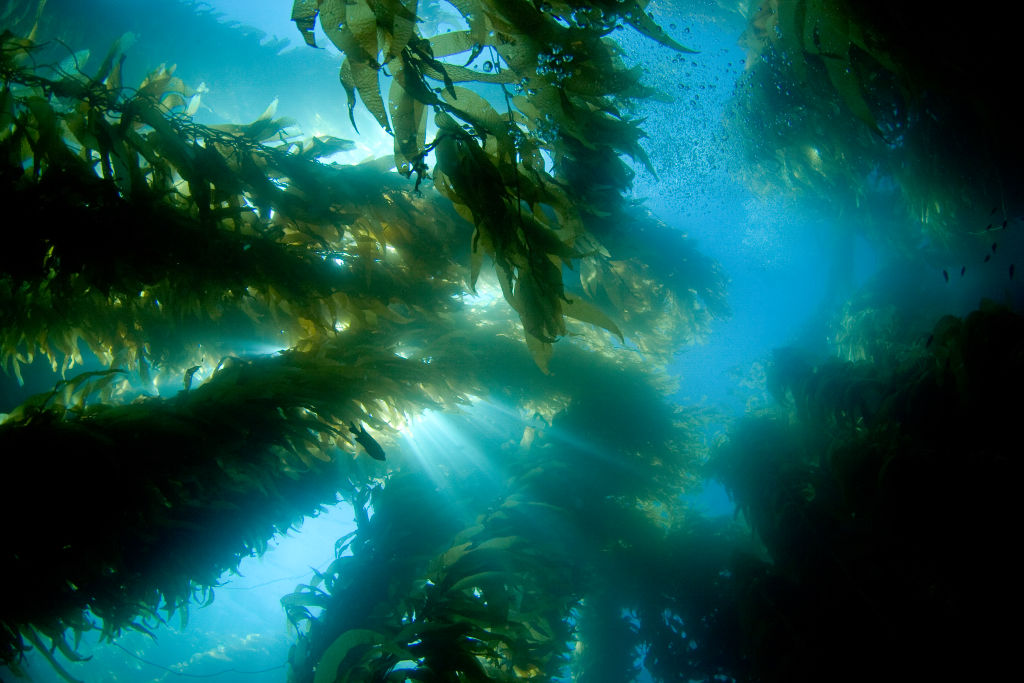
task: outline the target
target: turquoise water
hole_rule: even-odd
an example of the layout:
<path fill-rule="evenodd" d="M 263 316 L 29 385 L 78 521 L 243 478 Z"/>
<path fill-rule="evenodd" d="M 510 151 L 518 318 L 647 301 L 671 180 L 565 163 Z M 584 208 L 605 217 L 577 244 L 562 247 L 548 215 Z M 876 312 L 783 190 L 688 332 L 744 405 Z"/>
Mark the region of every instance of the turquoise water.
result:
<path fill-rule="evenodd" d="M 700 12 L 705 3 L 651 2 L 651 14 L 664 26 L 671 25 L 698 54 L 681 56 L 630 31 L 614 32 L 627 62 L 643 67 L 645 82 L 675 98 L 673 103 L 644 101 L 635 112 L 648 136 L 643 143 L 655 173 L 636 162 L 631 196 L 661 220 L 690 237 L 700 253 L 717 261 L 728 278 L 730 317 L 715 320 L 703 344 L 685 348 L 672 359 L 668 371 L 681 381 L 671 398 L 680 406 L 696 406 L 710 414 L 702 437 L 710 447 L 747 410 L 770 401 L 762 375 L 774 349 L 797 344 L 814 357 L 827 356 L 835 338 L 829 324 L 843 305 L 869 283 L 890 283 L 880 287 L 896 301 L 918 297 L 932 310 L 964 316 L 985 297 L 1012 304 L 1021 302 L 1020 280 L 1008 281 L 1004 274 L 1022 247 L 1018 235 L 1006 233 L 992 259 L 945 252 L 946 261 L 919 262 L 856 230 L 858 217 L 808 209 L 789 195 L 764 196 L 749 189 L 735 173 L 745 164 L 729 126 L 730 103 L 745 69 L 746 51 L 736 43 L 745 24 Z M 96 55 L 125 30 L 136 33 L 136 45 L 127 52 L 128 83 L 162 62 L 177 63 L 178 75 L 206 87 L 196 121 L 209 124 L 254 120 L 276 99 L 278 115 L 290 116 L 304 133 L 351 138 L 357 148 L 336 158 L 342 164 L 390 153 L 392 141 L 362 108 L 357 108 L 358 133 L 351 127 L 336 73 L 341 60 L 334 49 L 314 50 L 304 47 L 289 17 L 289 2 L 210 1 L 211 15 L 171 3 L 158 11 L 128 0 L 50 1 L 47 11 L 63 13 L 69 43 L 89 46 Z M 89 681 L 163 681 L 202 678 L 227 681 L 281 681 L 295 635 L 280 604 L 281 596 L 308 582 L 334 560 L 334 541 L 355 529 L 352 507 L 340 502 L 273 543 L 261 557 L 244 559 L 236 573 L 223 575 L 212 605 L 192 607 L 186 627 L 174 620 L 156 629 L 156 640 L 131 632 L 109 645 L 86 637 L 79 650 L 92 661 L 68 666 L 74 675 Z M 504 472 L 487 470 L 487 454 L 509 441 L 509 436 L 539 424 L 488 406 L 474 406 L 458 419 L 427 415 L 410 423 L 398 447 L 424 462 L 439 462 L 454 452 L 461 456 L 454 469 L 476 461 L 486 476 L 501 480 Z M 733 520 L 737 508 L 716 475 L 710 474 L 683 498 L 692 509 L 710 520 Z M 4 385 L 2 410 L 9 410 L 30 394 L 45 389 L 46 369 L 28 370 L 26 388 Z M 23 667 L 37 681 L 61 680 L 35 652 Z M 240 341 L 240 352 L 271 353 L 273 349 L 247 350 Z M 43 383 L 32 387 L 35 370 Z M 646 670 L 636 680 L 653 680 Z M 566 443 L 579 435 L 559 435 Z M 925 338 L 928 327 L 914 332 Z"/>

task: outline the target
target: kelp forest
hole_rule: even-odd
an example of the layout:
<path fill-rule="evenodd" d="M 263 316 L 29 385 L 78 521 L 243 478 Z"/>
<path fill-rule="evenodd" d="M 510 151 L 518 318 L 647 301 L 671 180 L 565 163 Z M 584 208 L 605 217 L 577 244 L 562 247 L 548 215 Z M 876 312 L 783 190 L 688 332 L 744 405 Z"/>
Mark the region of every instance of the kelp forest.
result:
<path fill-rule="evenodd" d="M 1012 669 L 1019 593 L 1010 574 L 1024 368 L 1022 134 L 1013 100 L 1016 26 L 1003 5 L 946 12 L 931 3 L 828 0 L 310 0 L 248 3 L 244 12 L 271 6 L 291 32 L 272 40 L 217 14 L 218 2 L 0 2 L 0 358 L 1 654 L 3 680 L 158 681 L 219 675 L 151 664 L 124 644 L 189 629 L 189 617 L 214 608 L 247 560 L 273 554 L 276 542 L 326 513 L 352 520 L 351 531 L 317 552 L 332 558 L 301 580 L 276 584 L 283 649 L 269 669 L 221 653 L 220 680 L 355 681 L 820 681 L 1001 679 Z M 804 246 L 825 275 L 797 294 L 812 302 L 779 342 L 752 322 L 804 305 L 792 300 L 752 306 L 742 300 L 770 210 L 772 235 Z M 739 407 L 704 398 L 685 359 L 736 356 L 734 329 L 754 353 L 713 380 Z M 694 218 L 682 205 L 719 190 L 711 176 L 745 198 L 728 220 Z M 720 113 L 694 130 L 713 89 L 695 79 L 731 49 Z M 697 500 L 715 486 L 729 496 L 728 512 L 713 514 Z M 709 49 L 699 28 L 711 26 L 726 47 Z"/>

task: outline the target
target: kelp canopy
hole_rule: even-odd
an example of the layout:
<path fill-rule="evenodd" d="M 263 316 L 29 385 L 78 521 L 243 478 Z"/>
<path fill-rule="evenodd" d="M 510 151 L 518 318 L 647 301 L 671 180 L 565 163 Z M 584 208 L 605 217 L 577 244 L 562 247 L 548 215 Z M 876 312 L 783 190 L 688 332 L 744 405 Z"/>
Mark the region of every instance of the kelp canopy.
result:
<path fill-rule="evenodd" d="M 535 468 L 578 469 L 584 478 L 568 487 L 588 492 L 587 514 L 632 514 L 640 526 L 669 524 L 694 457 L 683 426 L 692 419 L 663 405 L 664 384 L 634 354 L 642 351 L 657 368 L 678 346 L 701 335 L 713 312 L 724 313 L 721 275 L 667 226 L 615 199 L 629 180 L 620 152 L 642 156 L 636 124 L 619 115 L 614 98 L 646 95 L 603 36 L 620 19 L 671 45 L 640 7 L 562 8 L 571 22 L 525 3 L 474 9 L 456 2 L 472 29 L 432 42 L 414 30 L 415 3 L 377 5 L 323 3 L 317 10 L 358 33 L 330 36 L 353 51 L 341 72 L 385 128 L 395 130 L 397 167 L 416 181 L 389 172 L 391 159 L 341 167 L 316 161 L 350 145 L 333 137 L 296 138 L 272 107 L 250 125 L 199 125 L 192 118 L 201 97 L 169 68 L 158 69 L 133 88 L 123 83 L 124 58 L 117 44 L 94 71 L 86 70 L 86 54 L 64 54 L 29 30 L 2 34 L 2 190 L 12 226 L 2 258 L 2 363 L 15 378 L 41 358 L 53 369 L 57 386 L 11 411 L 0 427 L 5 463 L 5 517 L 17 519 L 26 484 L 57 501 L 81 501 L 72 520 L 24 519 L 4 549 L 3 658 L 11 664 L 28 643 L 76 657 L 65 637 L 99 625 L 108 639 L 127 627 L 147 631 L 283 530 L 340 494 L 364 503 L 370 490 L 397 491 L 402 457 L 379 464 L 363 456 L 355 425 L 367 425 L 381 439 L 426 408 L 452 409 L 476 396 L 501 400 L 522 413 L 579 422 L 584 395 L 618 397 L 593 409 L 628 412 L 635 434 L 606 433 L 605 458 L 624 459 L 618 467 L 586 473 L 584 452 L 515 465 L 529 482 L 547 476 Z M 541 628 L 524 612 L 520 632 L 485 642 L 457 629 L 443 641 L 463 655 L 422 662 L 423 671 L 554 671 L 566 655 L 558 627 L 584 588 L 560 581 L 565 598 Z M 455 537 L 485 540 L 472 517 L 454 517 L 438 527 L 439 540 L 423 552 L 443 554 Z M 481 564 L 496 590 L 517 590 L 521 569 L 499 581 L 503 554 Z M 484 50 L 501 67 L 478 72 L 441 59 Z M 387 114 L 366 77 L 387 66 L 393 78 Z M 504 113 L 455 81 L 496 82 Z M 541 48 L 572 50 L 561 72 L 538 69 Z M 273 356 L 235 357 L 238 339 L 289 350 Z M 644 257 L 666 242 L 692 254 L 680 263 Z M 476 296 L 483 288 L 498 289 L 514 315 Z M 571 331 L 581 339 L 560 361 L 552 347 Z M 437 133 L 429 146 L 423 138 L 429 109 L 436 115 Z M 603 367 L 591 391 L 572 382 Z M 630 241 L 624 229 L 635 225 L 650 242 Z M 326 654 L 319 631 L 308 663 Z M 509 528 L 504 547 L 530 543 Z M 615 543 L 617 524 L 592 542 Z M 437 162 L 427 187 L 427 153 L 433 151 Z M 515 477 L 494 496 L 507 502 Z M 555 557 L 545 587 L 563 570 Z M 580 174 L 579 167 L 603 170 L 607 177 Z M 604 337 L 572 320 L 609 331 Z M 612 349 L 613 339 L 637 350 Z"/>
<path fill-rule="evenodd" d="M 290 15 L 307 45 L 317 46 L 319 29 L 342 54 L 339 77 L 353 125 L 360 107 L 394 138 L 393 156 L 347 165 L 325 162 L 354 143 L 327 135 L 302 136 L 272 105 L 251 124 L 198 123 L 203 92 L 170 66 L 128 85 L 122 44 L 99 63 L 42 35 L 38 13 L 9 4 L 0 45 L 0 192 L 8 210 L 0 262 L 0 359 L 11 378 L 41 392 L 9 410 L 0 426 L 3 516 L 13 522 L 0 556 L 8 580 L 0 589 L 0 657 L 15 670 L 24 651 L 36 648 L 68 679 L 78 637 L 94 628 L 111 641 L 128 628 L 148 632 L 195 600 L 210 600 L 221 576 L 308 516 L 343 497 L 354 512 L 357 530 L 336 543 L 334 563 L 280 601 L 298 633 L 287 663 L 290 681 L 497 681 L 522 679 L 812 681 L 1001 671 L 1012 643 L 999 621 L 1000 592 L 1009 588 L 1010 487 L 1020 469 L 1006 454 L 1019 401 L 1021 318 L 996 305 L 913 332 L 883 329 L 869 296 L 850 303 L 833 351 L 854 363 L 778 352 L 766 378 L 775 403 L 732 427 L 721 449 L 707 447 L 711 418 L 703 409 L 672 405 L 671 355 L 725 315 L 724 276 L 677 231 L 624 199 L 634 164 L 649 165 L 634 104 L 662 96 L 623 61 L 614 32 L 630 30 L 679 55 L 691 51 L 656 23 L 643 0 L 296 0 Z M 963 104 L 979 90 L 949 91 L 898 43 L 905 23 L 879 5 L 780 0 L 750 10 L 748 70 L 731 121 L 749 154 L 742 176 L 751 186 L 864 219 L 861 232 L 909 250 L 924 230 L 953 255 L 973 249 L 978 211 L 1012 223 L 1017 200 L 1003 150 L 930 144 L 971 113 Z M 746 522 L 702 519 L 684 497 L 713 475 L 728 487 Z M 429 457 L 395 437 L 417 424 L 441 444 Z M 62 513 L 26 515 L 26 498 Z M 980 58 L 954 81 L 966 87 L 971 72 L 991 64 Z M 1003 126 L 984 98 L 978 118 Z M 981 160 L 966 183 L 964 159 Z M 883 211 L 893 230 L 873 229 Z M 464 439 L 439 440 L 451 428 Z"/>

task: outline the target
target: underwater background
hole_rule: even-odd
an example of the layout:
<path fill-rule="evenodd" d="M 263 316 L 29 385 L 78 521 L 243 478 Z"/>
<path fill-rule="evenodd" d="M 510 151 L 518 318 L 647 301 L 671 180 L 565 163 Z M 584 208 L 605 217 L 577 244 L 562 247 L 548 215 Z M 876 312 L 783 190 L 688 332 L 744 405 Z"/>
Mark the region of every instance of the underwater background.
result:
<path fill-rule="evenodd" d="M 1015 71 L 1013 23 L 1000 5 L 948 15 L 927 4 L 812 0 L 385 0 L 51 1 L 0 3 L 0 188 L 6 209 L 0 253 L 0 496 L 5 524 L 0 680 L 163 681 L 196 678 L 230 681 L 849 681 L 1001 676 L 1012 669 L 1019 588 L 1011 575 L 1024 355 L 1021 133 L 1011 100 Z"/>

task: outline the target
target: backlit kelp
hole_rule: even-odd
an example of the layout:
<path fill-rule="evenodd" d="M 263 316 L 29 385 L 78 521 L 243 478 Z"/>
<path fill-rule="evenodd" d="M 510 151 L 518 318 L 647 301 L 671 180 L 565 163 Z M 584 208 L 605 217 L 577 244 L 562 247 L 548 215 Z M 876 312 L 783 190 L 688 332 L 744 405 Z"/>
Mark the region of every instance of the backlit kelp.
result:
<path fill-rule="evenodd" d="M 168 67 L 155 70 L 134 88 L 123 84 L 125 58 L 116 44 L 95 71 L 86 71 L 87 55 L 35 40 L 34 29 L 26 37 L 5 31 L 0 46 L 0 146 L 3 201 L 9 210 L 0 270 L 3 365 L 21 382 L 23 366 L 45 357 L 57 386 L 10 411 L 0 428 L 5 464 L 5 519 L 19 519 L 25 495 L 47 496 L 79 507 L 68 521 L 27 520 L 3 549 L 14 579 L 5 593 L 3 659 L 11 662 L 27 645 L 75 656 L 67 638 L 97 627 L 107 639 L 127 628 L 147 630 L 209 588 L 243 556 L 262 552 L 268 540 L 341 494 L 355 500 L 396 465 L 390 431 L 427 408 L 453 408 L 475 395 L 503 400 L 525 415 L 574 415 L 578 427 L 596 410 L 609 428 L 597 436 L 620 463 L 615 501 L 589 497 L 587 511 L 642 521 L 671 513 L 693 456 L 661 394 L 642 392 L 668 382 L 610 340 L 634 344 L 658 364 L 705 330 L 713 312 L 723 313 L 722 276 L 691 248 L 685 260 L 653 259 L 665 242 L 688 248 L 669 228 L 616 202 L 606 188 L 562 183 L 559 168 L 600 161 L 622 185 L 629 175 L 614 153 L 635 146 L 640 131 L 584 89 L 596 72 L 574 79 L 581 92 L 566 102 L 541 102 L 529 87 L 511 95 L 538 116 L 585 116 L 590 123 L 551 169 L 524 136 L 498 126 L 481 97 L 457 89 L 460 106 L 435 104 L 442 127 L 434 146 L 443 194 L 389 172 L 390 162 L 327 166 L 317 160 L 350 144 L 327 136 L 300 139 L 272 105 L 251 124 L 198 125 L 192 119 L 201 97 Z M 547 637 L 545 652 L 505 660 L 513 671 L 553 671 L 564 658 L 564 640 Z M 593 363 L 622 374 L 603 404 L 580 383 Z M 590 23 L 572 33 L 616 70 L 613 48 Z M 444 67 L 421 43 L 408 73 L 427 78 Z M 350 426 L 364 425 L 383 442 L 387 465 L 378 465 L 371 453 Z M 472 293 L 502 287 L 519 323 Z M 566 468 L 589 472 L 578 452 L 574 463 L 526 471 L 530 480 L 556 477 Z M 578 198 L 596 188 L 590 217 L 606 248 L 586 232 Z M 583 341 L 564 362 L 551 354 L 552 342 L 571 333 Z M 236 346 L 289 349 L 273 356 L 239 357 Z M 566 266 L 582 274 L 578 289 L 561 282 Z M 480 269 L 484 250 L 495 260 L 497 280 Z M 650 21 L 636 14 L 630 23 L 657 35 Z M 550 152 L 569 137 L 550 128 Z M 478 117 L 475 131 L 451 122 Z M 488 530 L 472 536 L 475 543 L 488 543 Z M 102 368 L 74 376 L 80 365 Z M 557 21 L 548 28 L 568 41 Z M 550 593 L 536 586 L 538 605 Z"/>
<path fill-rule="evenodd" d="M 312 582 L 281 599 L 288 614 L 304 630 L 291 654 L 290 681 L 365 680 L 379 678 L 498 680 L 554 677 L 571 664 L 581 679 L 628 680 L 646 647 L 651 670 L 710 674 L 734 671 L 733 610 L 714 614 L 708 604 L 731 590 L 729 578 L 720 576 L 730 553 L 742 546 L 736 533 L 691 521 L 677 496 L 690 482 L 703 452 L 695 437 L 699 422 L 690 411 L 670 409 L 640 367 L 609 358 L 599 360 L 573 346 L 554 355 L 551 375 L 531 375 L 546 391 L 526 390 L 491 374 L 487 398 L 499 405 L 520 405 L 525 395 L 534 418 L 520 408 L 512 420 L 475 422 L 473 414 L 449 419 L 459 434 L 500 444 L 501 458 L 489 457 L 483 469 L 458 452 L 437 451 L 428 462 L 408 459 L 383 487 L 363 488 L 357 504 L 358 531 L 338 544 L 336 561 Z M 524 348 L 506 340 L 507 377 L 523 376 L 532 363 Z M 637 631 L 622 616 L 627 609 L 643 626 Z M 689 638 L 677 628 L 685 618 Z"/>
<path fill-rule="evenodd" d="M 638 72 L 625 68 L 606 34 L 625 24 L 674 49 L 687 51 L 649 18 L 641 2 L 555 3 L 464 1 L 446 3 L 466 29 L 422 36 L 416 21 L 417 1 L 387 3 L 295 0 L 292 17 L 307 43 L 315 46 L 314 27 L 319 24 L 333 44 L 346 55 L 339 74 L 352 111 L 356 93 L 380 125 L 395 137 L 395 161 L 400 173 L 417 175 L 417 186 L 427 172 L 426 154 L 435 152 L 434 184 L 473 225 L 471 287 L 475 284 L 485 254 L 492 260 L 504 297 L 520 316 L 531 349 L 542 368 L 551 352 L 550 344 L 566 332 L 565 318 L 583 319 L 619 334 L 617 327 L 591 314 L 587 304 L 564 294 L 563 267 L 606 251 L 586 230 L 587 217 L 617 212 L 631 175 L 618 155 L 625 154 L 647 163 L 636 123 L 623 117 L 619 100 L 652 95 L 653 91 L 640 85 Z M 501 86 L 488 97 L 455 84 L 461 82 Z M 432 109 L 437 132 L 432 143 L 426 145 L 427 113 Z M 381 75 L 388 81 L 387 106 L 381 91 Z"/>
<path fill-rule="evenodd" d="M 282 348 L 337 325 L 372 324 L 378 318 L 406 319 L 410 309 L 445 309 L 452 295 L 465 290 L 467 261 L 471 288 L 481 267 L 480 242 L 435 194 L 418 194 L 373 163 L 355 167 L 325 167 L 312 159 L 343 147 L 344 142 L 325 138 L 302 142 L 288 137 L 285 120 L 275 119 L 273 107 L 250 126 L 198 126 L 187 117 L 200 98 L 167 68 L 153 73 L 136 89 L 122 87 L 116 47 L 92 78 L 75 71 L 74 61 L 43 74 L 25 72 L 31 50 L 11 37 L 5 48 L 6 78 L 25 87 L 5 95 L 6 147 L 11 164 L 8 202 L 19 211 L 38 204 L 52 211 L 53 236 L 25 230 L 12 237 L 25 243 L 6 252 L 15 263 L 4 264 L 12 276 L 5 309 L 15 316 L 3 327 L 13 336 L 4 343 L 4 362 L 15 371 L 40 351 L 54 363 L 79 359 L 76 341 L 80 336 L 96 355 L 117 365 L 138 363 L 160 365 L 191 347 L 192 357 L 176 358 L 174 373 L 203 359 L 195 344 L 205 342 L 211 359 L 232 351 L 197 329 L 188 345 L 152 333 L 170 316 L 193 328 L 221 318 L 244 328 L 246 318 L 287 305 L 274 338 L 252 326 L 252 334 Z M 578 296 L 566 296 L 557 264 L 530 248 L 529 259 L 521 251 L 540 238 L 565 261 L 581 256 L 582 292 L 595 295 L 598 279 L 613 296 L 610 302 L 637 315 L 667 302 L 674 347 L 708 323 L 711 309 L 721 312 L 722 277 L 702 258 L 669 264 L 666 273 L 643 274 L 650 268 L 635 257 L 657 251 L 648 240 L 632 240 L 625 250 L 631 259 L 601 257 L 608 251 L 574 252 L 527 212 L 523 225 L 535 227 L 525 233 L 513 226 L 504 264 L 526 263 L 531 273 L 543 273 L 543 283 L 532 276 L 511 291 L 522 320 L 549 341 L 567 331 L 560 312 L 619 332 L 617 325 Z M 501 207 L 498 222 L 523 218 L 510 205 L 513 196 L 531 197 L 528 182 L 495 177 L 494 196 L 506 198 L 491 204 L 485 187 L 464 189 L 478 205 Z M 640 284 L 652 276 L 673 283 L 666 296 L 652 296 L 638 302 L 623 301 L 628 289 L 637 298 L 652 290 Z M 562 210 L 572 212 L 571 204 L 549 176 L 547 194 L 561 192 Z M 672 311 L 695 311 L 695 317 L 675 323 Z M 148 226 L 160 239 L 147 240 L 135 228 Z M 550 350 L 545 342 L 536 344 L 539 362 Z M 621 211 L 612 217 L 624 223 L 635 219 Z M 41 263 L 38 270 L 23 272 L 29 263 Z M 32 175 L 19 171 L 30 162 Z M 77 182 L 74 195 L 64 190 Z"/>
<path fill-rule="evenodd" d="M 1023 318 L 988 302 L 964 319 L 947 316 L 935 325 L 930 342 L 904 351 L 902 359 L 885 363 L 776 363 L 774 387 L 793 412 L 746 419 L 732 436 L 732 443 L 717 457 L 715 466 L 767 550 L 771 563 L 748 563 L 737 569 L 742 621 L 759 681 L 858 680 L 883 674 L 887 679 L 998 674 L 1012 667 L 1012 632 L 1005 623 L 1006 590 L 1014 584 L 1010 546 L 1014 515 L 1014 482 L 1019 479 L 1017 420 L 1020 402 L 1013 394 L 1022 378 Z"/>
<path fill-rule="evenodd" d="M 170 399 L 148 398 L 121 405 L 88 402 L 101 388 L 112 394 L 123 373 L 92 373 L 31 400 L 10 414 L 0 427 L 0 440 L 5 456 L 4 519 L 17 519 L 25 485 L 40 485 L 52 499 L 74 507 L 58 518 L 43 514 L 20 521 L 4 543 L 4 659 L 12 658 L 22 633 L 42 633 L 67 652 L 63 631 L 88 631 L 90 622 L 85 609 L 101 621 L 103 637 L 115 637 L 123 628 L 152 628 L 162 617 L 184 609 L 196 590 L 207 591 L 224 571 L 235 568 L 240 557 L 262 553 L 273 534 L 282 533 L 323 504 L 333 503 L 348 480 L 362 482 L 379 474 L 365 456 L 341 455 L 355 450 L 355 440 L 344 427 L 356 420 L 380 429 L 426 407 L 441 408 L 461 400 L 426 363 L 404 359 L 370 339 L 347 337 L 344 345 L 247 360 L 226 358 L 211 379 Z"/>
<path fill-rule="evenodd" d="M 290 15 L 308 44 L 327 34 L 341 119 L 391 132 L 390 158 L 349 165 L 325 162 L 356 143 L 322 134 L 305 137 L 290 120 L 303 96 L 256 104 L 248 124 L 195 120 L 209 95 L 186 69 L 162 67 L 129 79 L 124 41 L 98 62 L 34 29 L 35 9 L 17 8 L 0 41 L 0 197 L 7 208 L 0 262 L 0 360 L 34 395 L 17 407 L 4 390 L 2 512 L 9 529 L 0 552 L 8 583 L 0 589 L 1 656 L 16 666 L 22 653 L 74 660 L 77 637 L 93 629 L 109 642 L 126 630 L 148 631 L 211 596 L 240 561 L 340 496 L 358 529 L 337 542 L 334 562 L 280 600 L 297 640 L 287 663 L 294 681 L 383 680 L 832 680 L 997 673 L 1011 651 L 996 614 L 1010 588 L 1011 488 L 1019 471 L 1007 447 L 1019 408 L 1021 318 L 989 304 L 965 319 L 945 317 L 931 333 L 911 321 L 936 318 L 923 296 L 881 297 L 894 280 L 881 277 L 849 302 L 831 336 L 840 361 L 780 350 L 746 421 L 674 404 L 669 360 L 726 311 L 722 273 L 673 227 L 624 199 L 634 164 L 648 165 L 639 120 L 644 99 L 661 97 L 623 57 L 615 41 L 628 34 L 655 53 L 679 57 L 687 49 L 655 24 L 643 1 L 299 0 Z M 929 237 L 953 246 L 985 236 L 978 258 L 933 269 L 945 292 L 994 259 L 1012 280 L 1013 244 L 965 217 L 1012 229 L 1015 201 L 1006 164 L 985 162 L 993 147 L 968 134 L 949 145 L 931 144 L 965 122 L 1009 120 L 973 113 L 899 43 L 901 22 L 876 3 L 780 2 L 762 5 L 747 36 L 752 52 L 733 122 L 748 147 L 751 185 L 800 195 L 821 210 L 851 218 L 836 252 L 862 233 L 917 247 L 925 208 Z M 698 493 L 713 474 L 731 490 L 744 519 L 702 519 Z M 80 16 L 66 8 L 38 20 L 43 28 Z M 729 444 L 712 457 L 708 443 L 726 432 Z M 847 296 L 839 286 L 827 293 L 824 308 Z M 309 100 L 332 98 L 310 81 Z"/>
<path fill-rule="evenodd" d="M 42 224 L 47 230 L 23 229 L 8 236 L 13 248 L 4 252 L 4 365 L 16 372 L 38 352 L 65 369 L 80 360 L 79 337 L 101 360 L 122 367 L 171 365 L 172 374 L 203 359 L 214 361 L 231 348 L 211 335 L 211 326 L 227 322 L 239 331 L 284 348 L 340 327 L 372 325 L 377 318 L 405 319 L 391 305 L 440 312 L 462 288 L 456 260 L 444 252 L 462 223 L 438 201 L 414 197 L 373 166 L 334 168 L 315 163 L 311 157 L 335 150 L 342 141 L 319 139 L 270 147 L 258 143 L 280 137 L 283 121 L 272 119 L 272 110 L 249 126 L 202 127 L 186 118 L 186 98 L 198 97 L 167 69 L 150 75 L 137 90 L 121 88 L 115 52 L 92 79 L 73 73 L 50 78 L 18 69 L 29 53 L 12 38 L 5 43 L 9 81 L 22 87 L 5 89 L 3 146 L 8 164 L 3 191 L 12 209 L 12 225 Z M 402 260 L 400 267 L 385 267 L 385 245 Z M 270 336 L 260 318 L 270 314 L 277 332 Z"/>

